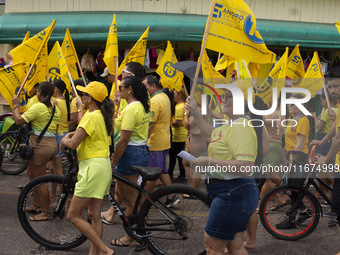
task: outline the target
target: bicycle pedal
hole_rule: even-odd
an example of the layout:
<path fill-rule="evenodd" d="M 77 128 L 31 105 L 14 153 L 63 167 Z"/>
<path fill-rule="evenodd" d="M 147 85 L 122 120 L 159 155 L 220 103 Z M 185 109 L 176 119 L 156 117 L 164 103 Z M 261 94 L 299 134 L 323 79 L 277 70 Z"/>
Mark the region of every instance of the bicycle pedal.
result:
<path fill-rule="evenodd" d="M 140 252 L 144 250 L 146 250 L 147 247 L 145 243 L 144 243 L 137 245 L 135 248 L 135 252 Z"/>

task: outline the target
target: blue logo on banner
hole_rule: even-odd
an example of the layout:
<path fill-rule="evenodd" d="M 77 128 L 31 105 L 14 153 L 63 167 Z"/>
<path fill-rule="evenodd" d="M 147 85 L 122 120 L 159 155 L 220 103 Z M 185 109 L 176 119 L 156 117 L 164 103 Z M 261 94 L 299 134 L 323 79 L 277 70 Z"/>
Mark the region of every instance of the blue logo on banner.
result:
<path fill-rule="evenodd" d="M 19 106 L 21 106 L 21 107 L 25 105 L 26 103 L 25 98 L 24 100 L 26 92 L 24 89 L 22 89 L 19 96 L 21 99 L 20 104 L 19 102 Z M 20 87 L 19 85 L 17 88 L 16 86 L 15 93 L 16 95 Z"/>
<path fill-rule="evenodd" d="M 259 38 L 255 35 L 257 34 L 256 32 L 252 35 L 250 35 L 250 32 L 252 28 L 253 24 L 253 22 L 251 20 L 252 16 L 249 14 L 246 18 L 244 24 L 243 29 L 247 37 L 254 43 L 258 44 L 262 44 L 264 43 L 262 39 L 263 38 Z M 256 31 L 258 31 L 258 28 L 256 28 Z"/>

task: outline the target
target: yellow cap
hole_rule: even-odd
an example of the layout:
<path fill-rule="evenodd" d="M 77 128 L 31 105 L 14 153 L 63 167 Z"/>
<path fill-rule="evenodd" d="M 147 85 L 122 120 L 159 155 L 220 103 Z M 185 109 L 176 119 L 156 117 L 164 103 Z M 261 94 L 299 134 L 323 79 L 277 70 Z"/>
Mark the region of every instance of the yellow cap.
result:
<path fill-rule="evenodd" d="M 103 102 L 106 97 L 108 96 L 108 92 L 106 87 L 103 83 L 95 81 L 92 82 L 91 82 L 85 87 L 79 86 L 79 85 L 75 87 L 79 91 L 84 92 L 92 96 L 96 101 Z"/>

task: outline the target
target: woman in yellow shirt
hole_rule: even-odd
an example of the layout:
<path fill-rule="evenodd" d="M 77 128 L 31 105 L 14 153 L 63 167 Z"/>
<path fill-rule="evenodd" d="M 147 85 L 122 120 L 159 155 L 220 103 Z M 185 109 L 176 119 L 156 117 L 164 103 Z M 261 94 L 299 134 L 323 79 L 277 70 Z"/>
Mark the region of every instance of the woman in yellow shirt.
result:
<path fill-rule="evenodd" d="M 105 85 L 99 82 L 90 82 L 87 87 L 77 86 L 77 90 L 83 92 L 82 100 L 88 110 L 81 120 L 76 131 L 68 134 L 61 140 L 60 149 L 64 146 L 71 149 L 77 149 L 77 155 L 79 163 L 78 181 L 76 184 L 74 193 L 67 216 L 68 220 L 72 223 L 92 242 L 89 254 L 108 254 L 112 255 L 114 252 L 104 244 L 101 238 L 103 232 L 103 228 L 101 218 L 101 209 L 103 201 L 103 196 L 109 193 L 112 176 L 109 154 L 109 142 L 108 138 L 112 131 L 112 122 L 114 105 L 112 100 L 108 97 L 108 93 Z M 91 225 L 81 217 L 82 213 L 87 207 L 88 215 L 91 221 Z"/>
<path fill-rule="evenodd" d="M 20 115 L 19 108 L 19 103 L 20 99 L 16 96 L 13 97 L 13 115 L 16 125 L 24 125 L 31 122 L 31 129 L 29 141 L 30 145 L 34 146 L 38 137 L 41 133 L 51 118 L 53 112 L 54 106 L 50 101 L 54 91 L 53 86 L 50 82 L 41 82 L 37 91 L 37 97 L 39 101 L 31 106 L 26 112 Z M 35 146 L 33 157 L 29 159 L 29 163 L 27 173 L 30 181 L 39 176 L 46 174 L 46 163 L 53 159 L 57 151 L 57 146 L 55 136 L 59 122 L 60 112 L 57 106 L 55 109 L 52 121 L 43 136 L 40 142 Z M 26 208 L 27 212 L 40 213 L 36 215 L 28 218 L 31 220 L 39 221 L 48 219 L 46 213 L 50 207 L 49 200 L 49 192 L 44 189 L 39 189 L 38 191 L 33 193 L 34 199 L 34 204 Z"/>

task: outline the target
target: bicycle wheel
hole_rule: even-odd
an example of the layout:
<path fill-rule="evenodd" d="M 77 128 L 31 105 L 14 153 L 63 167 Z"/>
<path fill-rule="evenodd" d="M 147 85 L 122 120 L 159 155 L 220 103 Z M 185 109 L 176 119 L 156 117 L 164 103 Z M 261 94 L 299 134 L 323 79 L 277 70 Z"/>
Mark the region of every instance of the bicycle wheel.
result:
<path fill-rule="evenodd" d="M 274 236 L 279 239 L 293 241 L 306 237 L 314 231 L 318 224 L 320 217 L 320 207 L 319 203 L 313 194 L 308 190 L 302 200 L 302 204 L 294 206 L 299 190 L 288 185 L 283 186 L 279 186 L 269 191 L 264 197 L 261 202 L 259 210 L 260 219 L 262 224 L 267 231 Z M 273 208 L 277 204 L 276 201 L 277 196 L 282 196 L 286 201 L 284 206 Z M 291 211 L 293 205 L 296 209 Z"/>
<path fill-rule="evenodd" d="M 65 179 L 63 176 L 55 175 L 45 175 L 34 179 L 25 186 L 19 196 L 17 207 L 17 212 L 20 223 L 27 234 L 35 241 L 48 248 L 58 250 L 67 250 L 78 246 L 86 241 L 86 237 L 82 235 L 80 231 L 70 222 L 67 220 L 68 206 L 70 203 L 73 193 L 73 187 L 69 188 L 63 186 L 64 189 L 68 189 L 66 196 L 65 205 L 57 211 L 56 206 L 50 203 L 49 196 L 52 185 L 57 185 L 56 201 L 59 201 L 60 191 L 60 187 L 62 186 Z M 36 214 L 27 211 L 26 208 L 34 205 L 39 205 L 39 203 L 42 205 L 51 204 L 48 209 L 41 207 L 43 211 L 47 210 L 48 220 L 42 221 L 33 221 L 28 218 L 32 216 Z M 34 203 L 34 194 L 37 193 L 39 197 L 38 202 Z M 83 212 L 83 219 L 87 218 L 86 212 Z"/>
<path fill-rule="evenodd" d="M 147 200 L 143 204 L 140 210 L 138 221 L 138 227 L 148 229 L 148 231 L 141 231 L 141 235 L 149 235 L 141 239 L 147 244 L 149 251 L 153 254 L 178 254 L 178 250 L 182 250 L 181 254 L 205 254 L 204 235 L 204 230 L 209 212 L 209 202 L 207 194 L 195 188 L 182 185 L 172 185 L 158 189 L 149 196 L 154 201 L 154 205 Z M 176 195 L 180 202 L 176 205 L 169 208 L 165 206 L 167 197 L 172 194 Z M 191 199 L 183 199 L 183 194 L 191 195 Z"/>
<path fill-rule="evenodd" d="M 2 152 L 1 156 L 3 160 L 0 170 L 3 174 L 14 175 L 19 174 L 26 170 L 28 165 L 28 160 L 22 159 L 19 155 L 19 148 L 26 144 L 27 137 L 20 133 L 20 134 L 16 131 L 8 131 L 0 136 L 0 144 Z"/>

